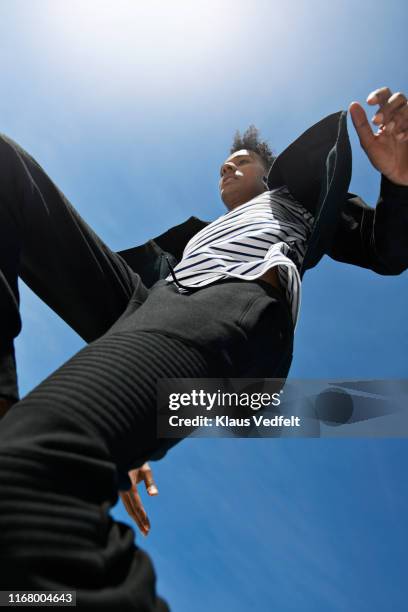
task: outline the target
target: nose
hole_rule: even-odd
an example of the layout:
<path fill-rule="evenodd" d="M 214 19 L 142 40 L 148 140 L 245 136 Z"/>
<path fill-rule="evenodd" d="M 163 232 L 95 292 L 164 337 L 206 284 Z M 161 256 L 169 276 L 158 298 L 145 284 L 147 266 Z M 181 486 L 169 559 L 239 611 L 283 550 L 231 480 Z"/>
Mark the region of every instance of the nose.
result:
<path fill-rule="evenodd" d="M 234 174 L 237 168 L 233 162 L 228 162 L 224 163 L 221 170 L 221 173 L 222 179 L 225 175 L 230 174 Z"/>

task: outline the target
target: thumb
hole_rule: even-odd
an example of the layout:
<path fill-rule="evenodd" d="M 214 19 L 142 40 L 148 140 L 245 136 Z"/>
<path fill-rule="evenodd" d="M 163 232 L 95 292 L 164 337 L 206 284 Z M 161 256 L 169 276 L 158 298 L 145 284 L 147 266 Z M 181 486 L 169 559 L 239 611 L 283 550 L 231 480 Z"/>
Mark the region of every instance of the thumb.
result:
<path fill-rule="evenodd" d="M 374 140 L 374 135 L 370 125 L 368 121 L 367 116 L 362 106 L 357 102 L 352 102 L 349 107 L 349 111 L 355 128 L 360 141 L 361 145 L 366 152 Z"/>

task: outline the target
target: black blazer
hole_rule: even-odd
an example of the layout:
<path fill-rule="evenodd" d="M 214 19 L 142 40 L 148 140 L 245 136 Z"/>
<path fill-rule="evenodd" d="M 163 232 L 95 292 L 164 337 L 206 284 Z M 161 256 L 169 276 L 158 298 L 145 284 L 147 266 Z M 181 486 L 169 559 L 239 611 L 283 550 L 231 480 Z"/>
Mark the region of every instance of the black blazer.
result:
<path fill-rule="evenodd" d="M 348 192 L 351 175 L 351 149 L 347 129 L 347 111 L 340 111 L 326 117 L 307 130 L 276 158 L 268 174 L 268 185 L 270 189 L 285 184 L 296 199 L 314 215 L 315 219 L 302 266 L 298 260 L 293 249 L 287 255 L 295 262 L 302 278 L 307 269 L 314 267 L 326 253 L 335 260 L 370 269 L 382 275 L 397 275 L 408 268 L 408 187 L 395 185 L 382 176 L 380 195 L 375 209 L 369 206 L 358 196 Z M 167 276 L 170 271 L 164 255 L 168 256 L 172 265 L 181 260 L 184 248 L 190 238 L 210 222 L 192 216 L 184 222 L 139 246 L 118 252 L 139 275 L 149 288 L 159 279 Z"/>

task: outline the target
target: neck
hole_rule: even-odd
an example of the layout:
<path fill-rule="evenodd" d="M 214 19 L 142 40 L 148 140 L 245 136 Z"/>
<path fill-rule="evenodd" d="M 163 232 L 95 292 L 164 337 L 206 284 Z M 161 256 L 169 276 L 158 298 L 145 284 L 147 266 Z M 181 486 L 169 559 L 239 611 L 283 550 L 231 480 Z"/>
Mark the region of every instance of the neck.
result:
<path fill-rule="evenodd" d="M 251 200 L 262 193 L 269 190 L 268 187 L 266 187 L 249 195 L 240 197 L 241 196 L 238 196 L 234 199 L 229 200 L 226 204 L 227 208 L 230 210 L 232 210 L 237 207 Z"/>

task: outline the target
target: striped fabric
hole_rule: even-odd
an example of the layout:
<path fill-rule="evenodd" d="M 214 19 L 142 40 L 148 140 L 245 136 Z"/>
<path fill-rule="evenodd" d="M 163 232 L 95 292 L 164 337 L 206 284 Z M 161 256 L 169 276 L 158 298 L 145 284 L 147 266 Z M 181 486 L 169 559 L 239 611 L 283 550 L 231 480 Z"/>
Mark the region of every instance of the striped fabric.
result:
<path fill-rule="evenodd" d="M 266 191 L 222 215 L 193 236 L 184 249 L 182 260 L 174 268 L 175 279 L 180 282 L 179 291 L 183 293 L 228 277 L 241 278 L 245 280 L 253 280 L 263 275 L 268 269 L 277 266 L 279 278 L 291 309 L 294 329 L 296 329 L 301 300 L 301 280 L 297 267 L 288 254 L 291 249 L 296 253 L 299 267 L 303 261 L 314 218 L 312 214 L 293 198 L 285 185 L 271 191 Z M 170 273 L 165 279 L 170 282 L 174 282 L 174 277 Z"/>

